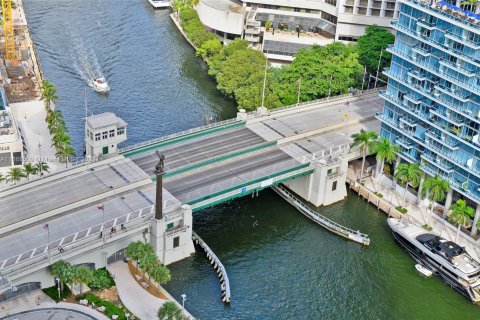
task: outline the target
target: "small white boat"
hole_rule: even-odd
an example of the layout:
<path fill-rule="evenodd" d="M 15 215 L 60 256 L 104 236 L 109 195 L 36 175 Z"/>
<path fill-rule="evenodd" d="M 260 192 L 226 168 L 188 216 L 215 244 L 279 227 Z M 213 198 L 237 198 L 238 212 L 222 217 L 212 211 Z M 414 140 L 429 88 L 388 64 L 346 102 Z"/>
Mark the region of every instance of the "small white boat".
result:
<path fill-rule="evenodd" d="M 171 5 L 170 4 L 168 0 L 148 0 L 148 1 L 152 6 L 154 9 L 167 8 Z"/>
<path fill-rule="evenodd" d="M 105 78 L 101 77 L 102 78 L 97 78 L 93 80 L 93 82 L 94 90 L 98 92 L 106 92 L 110 91 L 110 88 Z"/>
<path fill-rule="evenodd" d="M 431 271 L 420 264 L 416 264 L 415 267 L 419 273 L 420 272 L 423 275 L 427 277 L 429 277 L 433 275 L 432 271 Z"/>

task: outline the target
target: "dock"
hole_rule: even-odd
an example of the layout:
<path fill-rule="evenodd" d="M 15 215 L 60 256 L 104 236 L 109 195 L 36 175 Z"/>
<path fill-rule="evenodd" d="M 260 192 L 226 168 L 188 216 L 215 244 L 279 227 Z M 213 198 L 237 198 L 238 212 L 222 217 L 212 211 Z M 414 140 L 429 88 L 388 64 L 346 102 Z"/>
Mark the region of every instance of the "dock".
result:
<path fill-rule="evenodd" d="M 219 259 L 210 248 L 196 233 L 192 231 L 192 239 L 196 245 L 200 246 L 204 250 L 207 255 L 207 257 L 217 273 L 220 280 L 221 285 L 222 297 L 222 301 L 227 304 L 230 303 L 231 295 L 230 290 L 230 286 L 229 281 L 226 270 L 223 265 Z"/>
<path fill-rule="evenodd" d="M 351 240 L 366 246 L 370 245 L 370 240 L 368 235 L 364 234 L 359 231 L 355 231 L 349 228 L 343 226 L 321 215 L 309 207 L 301 200 L 291 193 L 287 188 L 280 184 L 276 186 L 272 186 L 272 189 L 304 215 L 311 220 L 328 230 L 349 240 Z"/>

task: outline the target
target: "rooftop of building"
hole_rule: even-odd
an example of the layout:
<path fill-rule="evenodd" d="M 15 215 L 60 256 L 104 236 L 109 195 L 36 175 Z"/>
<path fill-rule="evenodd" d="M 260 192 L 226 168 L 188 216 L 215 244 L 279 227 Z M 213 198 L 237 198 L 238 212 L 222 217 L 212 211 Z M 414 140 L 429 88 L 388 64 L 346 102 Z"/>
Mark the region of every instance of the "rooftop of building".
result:
<path fill-rule="evenodd" d="M 243 6 L 241 2 L 240 1 L 232 0 L 202 0 L 203 3 L 213 8 L 224 11 L 228 11 L 236 13 L 242 13 L 243 11 Z"/>
<path fill-rule="evenodd" d="M 9 143 L 17 141 L 18 139 L 17 129 L 13 115 L 8 107 L 4 110 L 0 110 L 0 144 L 5 143 Z"/>
<path fill-rule="evenodd" d="M 116 125 L 119 127 L 126 126 L 127 124 L 125 121 L 111 112 L 106 112 L 104 113 L 95 115 L 87 117 L 87 124 L 93 129 L 97 129 L 112 125 Z"/>
<path fill-rule="evenodd" d="M 461 23 L 466 24 L 480 30 L 480 14 L 476 14 L 470 11 L 456 6 L 449 3 L 445 1 L 423 0 L 406 0 L 428 8 L 449 18 L 457 21 Z"/>

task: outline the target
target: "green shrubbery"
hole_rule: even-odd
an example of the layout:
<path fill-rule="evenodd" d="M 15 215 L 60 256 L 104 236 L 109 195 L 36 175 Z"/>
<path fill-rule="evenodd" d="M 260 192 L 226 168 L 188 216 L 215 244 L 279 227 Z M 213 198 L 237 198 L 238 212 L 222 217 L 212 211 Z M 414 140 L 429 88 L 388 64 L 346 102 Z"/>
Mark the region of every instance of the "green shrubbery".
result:
<path fill-rule="evenodd" d="M 51 298 L 57 302 L 58 302 L 69 297 L 72 293 L 69 287 L 68 286 L 64 286 L 63 289 L 64 290 L 60 292 L 60 297 L 59 299 L 58 291 L 58 287 L 56 286 L 52 286 L 41 290 Z"/>
<path fill-rule="evenodd" d="M 380 198 L 383 198 L 383 194 L 379 192 L 374 192 L 375 195 Z"/>
<path fill-rule="evenodd" d="M 405 208 L 401 206 L 397 206 L 396 209 L 398 211 L 403 214 L 406 214 L 408 210 Z"/>
<path fill-rule="evenodd" d="M 124 313 L 129 313 L 127 309 L 123 307 L 122 308 L 117 306 L 109 301 L 101 298 L 92 293 L 88 293 L 86 294 L 81 296 L 77 296 L 76 299 L 77 301 L 85 299 L 89 301 L 89 303 L 91 303 L 95 304 L 96 308 L 103 306 L 106 308 L 104 313 L 108 318 L 112 318 L 112 315 L 118 315 L 118 320 L 126 320 L 127 318 Z"/>
<path fill-rule="evenodd" d="M 94 270 L 93 273 L 93 279 L 88 285 L 91 289 L 100 290 L 108 289 L 109 288 L 115 285 L 114 279 L 112 277 L 108 271 L 104 268 L 99 268 L 101 269 Z"/>

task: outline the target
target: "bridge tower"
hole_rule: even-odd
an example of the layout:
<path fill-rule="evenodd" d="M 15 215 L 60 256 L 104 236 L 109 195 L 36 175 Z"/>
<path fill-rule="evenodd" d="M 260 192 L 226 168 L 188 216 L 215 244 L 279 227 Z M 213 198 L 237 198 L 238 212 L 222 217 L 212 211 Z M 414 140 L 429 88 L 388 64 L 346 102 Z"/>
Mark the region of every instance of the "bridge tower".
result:
<path fill-rule="evenodd" d="M 155 215 L 150 230 L 150 241 L 160 261 L 165 265 L 181 260 L 188 257 L 195 252 L 192 237 L 192 211 L 189 205 L 182 205 L 172 208 L 164 209 L 163 194 L 163 177 L 165 173 L 164 168 L 164 163 L 165 157 L 157 152 L 159 159 L 159 163 L 155 166 L 156 184 L 156 194 Z"/>

